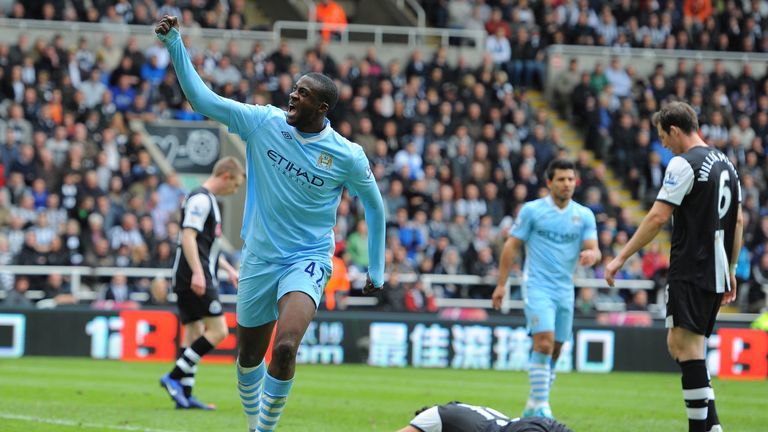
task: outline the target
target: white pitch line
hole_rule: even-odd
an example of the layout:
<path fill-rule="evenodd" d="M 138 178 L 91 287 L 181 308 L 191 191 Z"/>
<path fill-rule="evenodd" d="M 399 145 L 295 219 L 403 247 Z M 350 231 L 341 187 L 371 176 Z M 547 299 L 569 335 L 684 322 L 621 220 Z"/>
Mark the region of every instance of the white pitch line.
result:
<path fill-rule="evenodd" d="M 85 423 L 71 420 L 48 418 L 4 413 L 0 412 L 0 418 L 48 424 L 78 427 L 83 428 L 102 429 L 100 430 L 108 429 L 128 431 L 159 432 L 180 432 L 182 431 L 149 428 L 145 428 L 136 426 L 120 425 L 110 425 L 94 423 Z"/>

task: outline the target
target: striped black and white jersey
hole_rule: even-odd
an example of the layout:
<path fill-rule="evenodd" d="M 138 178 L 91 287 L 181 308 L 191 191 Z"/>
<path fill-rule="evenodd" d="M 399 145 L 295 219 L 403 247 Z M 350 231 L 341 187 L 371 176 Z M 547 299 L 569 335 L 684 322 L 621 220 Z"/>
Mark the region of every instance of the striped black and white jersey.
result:
<path fill-rule="evenodd" d="M 191 192 L 187 197 L 181 210 L 182 224 L 182 229 L 179 234 L 176 257 L 174 265 L 174 290 L 178 291 L 190 288 L 192 272 L 182 250 L 183 228 L 191 228 L 198 232 L 196 240 L 199 257 L 205 276 L 207 290 L 218 286 L 218 282 L 215 276 L 218 266 L 218 257 L 220 252 L 219 239 L 221 235 L 221 215 L 215 196 L 209 191 L 203 187 L 199 187 Z"/>
<path fill-rule="evenodd" d="M 471 405 L 457 402 L 452 402 L 447 404 L 432 407 L 420 413 L 410 422 L 411 426 L 422 432 L 573 432 L 564 425 L 554 420 L 540 417 L 520 418 L 513 419 L 491 408 Z"/>
<path fill-rule="evenodd" d="M 729 159 L 720 151 L 709 147 L 697 146 L 684 153 L 671 159 L 666 171 L 662 186 L 656 199 L 668 203 L 676 207 L 673 214 L 673 230 L 671 242 L 669 281 L 686 281 L 694 284 L 701 289 L 721 293 L 730 290 L 729 265 L 732 253 L 737 214 L 741 201 L 741 190 L 737 173 Z"/>

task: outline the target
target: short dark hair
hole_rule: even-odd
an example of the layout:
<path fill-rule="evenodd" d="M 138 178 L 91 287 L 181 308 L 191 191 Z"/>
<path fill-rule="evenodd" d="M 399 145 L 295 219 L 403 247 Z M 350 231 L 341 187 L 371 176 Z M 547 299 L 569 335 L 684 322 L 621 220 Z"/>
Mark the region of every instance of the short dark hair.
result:
<path fill-rule="evenodd" d="M 427 410 L 434 407 L 438 406 L 440 405 L 433 405 L 429 406 L 425 406 L 415 411 L 414 415 L 418 416 L 418 415 Z M 445 404 L 446 405 L 456 404 L 460 404 L 463 402 L 456 400 L 455 401 L 451 401 Z"/>
<path fill-rule="evenodd" d="M 431 406 L 424 406 L 414 412 L 414 415 L 417 416 L 423 412 L 437 405 L 433 405 Z"/>
<path fill-rule="evenodd" d="M 317 94 L 320 101 L 328 104 L 328 109 L 329 111 L 333 109 L 337 103 L 339 97 L 338 94 L 338 90 L 334 81 L 324 74 L 314 72 L 304 75 L 319 84 L 319 88 L 317 90 Z"/>
<path fill-rule="evenodd" d="M 546 173 L 548 180 L 553 180 L 555 175 L 555 170 L 575 170 L 575 165 L 572 161 L 565 159 L 553 159 L 549 164 L 547 168 Z"/>
<path fill-rule="evenodd" d="M 696 112 L 690 105 L 684 102 L 674 101 L 661 108 L 658 112 L 654 113 L 651 120 L 653 125 L 658 128 L 660 127 L 663 131 L 669 133 L 672 126 L 676 126 L 686 134 L 690 134 L 698 130 L 699 126 Z"/>

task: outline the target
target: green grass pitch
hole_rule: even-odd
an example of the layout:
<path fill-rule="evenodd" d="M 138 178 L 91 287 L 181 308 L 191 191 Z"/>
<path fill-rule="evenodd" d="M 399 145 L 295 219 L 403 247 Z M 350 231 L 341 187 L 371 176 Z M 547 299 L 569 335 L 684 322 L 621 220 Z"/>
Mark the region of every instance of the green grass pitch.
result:
<path fill-rule="evenodd" d="M 158 385 L 158 379 L 171 365 L 155 363 L 129 363 L 83 359 L 37 357 L 0 361 L 0 431 L 146 431 L 163 432 L 186 431 L 246 431 L 246 424 L 236 392 L 234 366 L 204 364 L 199 367 L 196 394 L 201 400 L 217 403 L 216 412 L 182 411 L 173 409 L 171 401 Z M 422 406 L 456 400 L 492 407 L 516 417 L 523 407 L 527 393 L 527 374 L 520 372 L 402 369 L 383 369 L 364 366 L 321 366 L 299 365 L 295 384 L 278 428 L 279 432 L 328 431 L 395 431 L 408 423 L 414 410 Z M 632 431 L 677 432 L 687 430 L 678 374 L 625 373 L 597 374 L 559 374 L 552 395 L 553 413 L 577 432 L 601 432 Z M 714 380 L 718 409 L 725 430 L 729 432 L 756 432 L 768 430 L 768 383 Z"/>

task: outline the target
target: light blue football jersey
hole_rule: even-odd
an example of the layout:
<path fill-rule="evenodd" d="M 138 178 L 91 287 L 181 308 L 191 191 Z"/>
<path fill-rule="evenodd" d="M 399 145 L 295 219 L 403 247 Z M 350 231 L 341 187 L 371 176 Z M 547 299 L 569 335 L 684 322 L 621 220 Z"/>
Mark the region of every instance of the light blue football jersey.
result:
<path fill-rule="evenodd" d="M 523 280 L 528 289 L 528 296 L 542 293 L 558 295 L 574 292 L 573 275 L 584 240 L 597 240 L 595 215 L 587 208 L 571 200 L 566 208 L 560 209 L 554 203 L 550 195 L 524 204 L 510 231 L 510 235 L 526 242 L 526 255 L 523 273 Z"/>
<path fill-rule="evenodd" d="M 367 158 L 361 147 L 335 132 L 327 119 L 323 130 L 315 134 L 303 134 L 286 122 L 287 113 L 277 107 L 244 104 L 218 96 L 207 87 L 196 72 L 182 43 L 178 31 L 174 30 L 161 38 L 168 49 L 183 91 L 196 111 L 228 126 L 230 132 L 239 135 L 246 144 L 246 199 L 241 237 L 247 250 L 266 262 L 289 264 L 308 259 L 329 259 L 334 247 L 333 227 L 336 223 L 336 213 L 344 186 L 359 197 L 364 206 L 369 230 L 369 275 L 376 286 L 383 285 L 385 233 L 385 219 L 382 199 Z"/>

